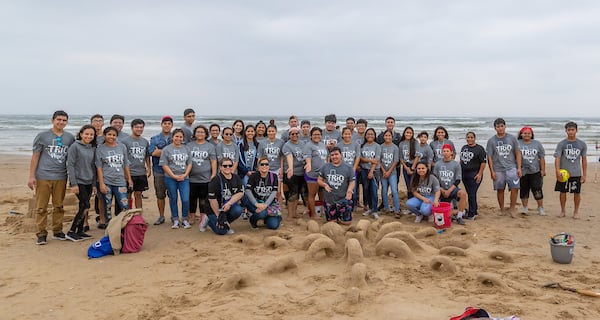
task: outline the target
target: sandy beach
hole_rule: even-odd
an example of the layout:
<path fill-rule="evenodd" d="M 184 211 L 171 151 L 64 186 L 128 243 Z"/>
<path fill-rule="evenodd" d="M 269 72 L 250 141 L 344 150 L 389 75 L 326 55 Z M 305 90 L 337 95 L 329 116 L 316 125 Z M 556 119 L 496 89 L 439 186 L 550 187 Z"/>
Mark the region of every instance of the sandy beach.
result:
<path fill-rule="evenodd" d="M 556 288 L 541 288 L 544 283 L 557 282 L 566 286 L 600 292 L 600 234 L 597 230 L 600 185 L 597 180 L 597 163 L 589 163 L 587 181 L 583 186 L 580 220 L 572 219 L 572 196 L 568 195 L 567 218 L 559 218 L 558 193 L 554 192 L 554 173 L 545 178 L 545 216 L 538 216 L 534 210 L 516 219 L 499 212 L 487 169 L 479 193 L 480 216 L 463 227 L 456 225 L 439 235 L 428 223 L 415 224 L 412 215 L 398 220 L 387 214 L 378 221 L 362 217 L 360 209 L 354 216 L 352 230 L 335 224 L 310 223 L 306 220 L 285 220 L 279 231 L 251 230 L 247 221 L 239 220 L 233 224 L 236 234 L 227 236 L 218 236 L 209 231 L 200 234 L 196 223 L 191 229 L 172 230 L 168 223 L 159 226 L 149 225 L 141 253 L 87 259 L 87 249 L 93 241 L 75 242 L 50 240 L 46 246 L 35 246 L 35 223 L 28 215 L 29 200 L 35 195 L 26 187 L 30 157 L 1 155 L 0 163 L 0 319 L 317 319 L 445 319 L 460 314 L 469 306 L 481 307 L 497 318 L 515 315 L 523 319 L 600 319 L 600 299 Z M 548 236 L 567 231 L 575 236 L 576 242 L 572 264 L 559 264 L 552 261 Z M 144 217 L 150 225 L 158 215 L 152 187 L 144 201 Z M 71 193 L 65 201 L 65 232 L 77 209 L 77 201 Z M 97 241 L 105 233 L 93 223 L 94 212 L 90 212 L 91 233 Z"/>

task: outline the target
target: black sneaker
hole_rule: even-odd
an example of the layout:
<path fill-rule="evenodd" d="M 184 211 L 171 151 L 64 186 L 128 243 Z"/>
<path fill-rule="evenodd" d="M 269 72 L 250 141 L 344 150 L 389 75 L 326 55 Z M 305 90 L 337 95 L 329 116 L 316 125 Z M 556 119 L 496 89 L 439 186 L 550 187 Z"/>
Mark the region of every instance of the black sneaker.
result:
<path fill-rule="evenodd" d="M 65 238 L 69 240 L 74 242 L 78 242 L 82 240 L 82 239 L 77 233 L 70 231 L 66 234 Z"/>
<path fill-rule="evenodd" d="M 47 244 L 47 237 L 46 235 L 42 235 L 37 238 L 36 245 L 43 245 Z"/>
<path fill-rule="evenodd" d="M 160 216 L 154 223 L 154 225 L 160 225 L 164 223 L 165 222 L 165 218 L 164 216 Z"/>
<path fill-rule="evenodd" d="M 93 237 L 92 236 L 84 232 L 80 232 L 76 234 L 83 240 L 89 239 Z"/>
<path fill-rule="evenodd" d="M 90 229 L 89 225 L 87 225 L 83 227 L 83 232 L 86 232 L 90 230 Z"/>
<path fill-rule="evenodd" d="M 66 235 L 62 232 L 57 232 L 59 233 L 54 233 L 52 238 L 55 240 L 58 240 L 63 241 L 67 240 Z"/>

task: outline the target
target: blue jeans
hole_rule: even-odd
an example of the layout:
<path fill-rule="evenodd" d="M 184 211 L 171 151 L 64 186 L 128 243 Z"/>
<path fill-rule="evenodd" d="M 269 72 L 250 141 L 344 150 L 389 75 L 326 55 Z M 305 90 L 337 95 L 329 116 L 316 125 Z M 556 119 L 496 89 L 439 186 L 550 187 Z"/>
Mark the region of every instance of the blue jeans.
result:
<path fill-rule="evenodd" d="M 387 194 L 388 194 L 388 186 L 391 190 L 393 201 L 394 212 L 399 212 L 400 208 L 399 206 L 398 185 L 398 177 L 395 171 L 387 178 L 381 178 L 381 182 L 383 207 L 386 209 L 389 208 L 389 202 Z"/>
<path fill-rule="evenodd" d="M 127 186 L 118 186 L 110 185 L 106 184 L 107 190 L 107 194 L 101 194 L 105 204 L 105 214 L 107 224 L 109 219 L 110 221 L 109 211 L 111 207 L 112 203 L 113 196 L 116 197 L 117 204 L 121 210 L 118 212 L 130 209 L 129 208 L 129 203 L 127 190 Z"/>
<path fill-rule="evenodd" d="M 364 205 L 367 205 L 371 212 L 376 213 L 378 210 L 378 193 L 379 177 L 376 171 L 373 174 L 373 178 L 368 180 L 369 169 L 361 169 L 361 175 L 363 183 L 363 190 L 365 199 L 367 199 L 367 203 L 364 203 Z"/>
<path fill-rule="evenodd" d="M 477 175 L 478 171 L 462 171 L 462 181 L 468 196 L 468 206 L 469 216 L 473 216 L 478 214 L 477 196 L 477 192 L 481 183 L 477 183 L 474 178 Z"/>
<path fill-rule="evenodd" d="M 230 210 L 226 212 L 222 212 L 221 214 L 227 214 L 227 222 L 231 223 L 240 217 L 242 213 L 242 208 L 237 202 L 231 206 Z M 212 229 L 215 234 L 221 235 L 225 235 L 228 231 L 227 229 L 218 228 L 217 223 L 218 219 L 215 213 L 207 215 L 208 219 L 208 226 Z"/>
<path fill-rule="evenodd" d="M 407 198 L 409 199 L 415 196 L 413 194 L 410 190 L 410 183 L 412 176 L 407 171 L 402 168 L 403 176 L 405 183 L 407 187 Z M 411 164 L 407 164 L 409 167 L 413 165 Z"/>
<path fill-rule="evenodd" d="M 165 184 L 167 189 L 169 200 L 169 204 L 171 212 L 171 217 L 174 221 L 179 219 L 178 208 L 178 200 L 177 198 L 178 192 L 180 197 L 182 210 L 182 217 L 185 221 L 188 217 L 189 209 L 189 196 L 190 192 L 189 179 L 186 179 L 182 181 L 178 181 L 172 178 L 165 175 Z"/>
<path fill-rule="evenodd" d="M 264 220 L 264 225 L 269 229 L 273 230 L 278 229 L 280 225 L 281 217 L 279 216 L 269 216 L 267 210 L 267 209 L 256 213 L 256 208 L 253 204 L 249 204 L 247 208 L 249 211 L 253 213 L 249 220 L 251 226 L 256 227 L 259 220 Z"/>
<path fill-rule="evenodd" d="M 431 215 L 432 211 L 433 202 L 435 197 L 433 196 L 429 196 L 427 197 L 430 201 L 430 203 L 426 203 L 418 198 L 416 197 L 411 198 L 407 200 L 406 205 L 409 211 L 417 215 L 422 215 L 427 216 Z"/>

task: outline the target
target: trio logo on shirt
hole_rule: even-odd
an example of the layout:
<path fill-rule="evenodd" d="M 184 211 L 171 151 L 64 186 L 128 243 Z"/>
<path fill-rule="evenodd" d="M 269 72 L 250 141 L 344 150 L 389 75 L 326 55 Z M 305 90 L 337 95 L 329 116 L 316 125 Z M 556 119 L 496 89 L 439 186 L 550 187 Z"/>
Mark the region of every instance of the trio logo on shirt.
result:
<path fill-rule="evenodd" d="M 319 149 L 315 151 L 317 152 L 317 153 L 320 158 L 324 161 L 326 161 L 327 157 L 327 150 Z"/>
<path fill-rule="evenodd" d="M 430 195 L 431 195 L 432 191 L 432 187 L 428 186 L 427 186 L 422 185 L 418 187 L 418 193 L 425 196 Z"/>
<path fill-rule="evenodd" d="M 46 148 L 47 153 L 51 159 L 55 160 L 59 163 L 61 163 L 65 162 L 68 147 L 67 146 L 63 146 L 59 139 L 53 139 L 52 141 L 52 145 L 47 145 Z"/>
<path fill-rule="evenodd" d="M 278 157 L 281 151 L 280 147 L 273 145 L 275 144 L 269 143 L 264 149 L 264 151 L 268 158 L 270 162 L 275 161 Z"/>
<path fill-rule="evenodd" d="M 297 161 L 301 162 L 304 161 L 303 152 L 302 148 L 298 147 L 294 147 L 294 149 L 293 154 Z"/>
<path fill-rule="evenodd" d="M 382 153 L 382 160 L 381 160 L 385 167 L 389 167 L 392 164 L 393 160 L 393 153 Z"/>
<path fill-rule="evenodd" d="M 254 187 L 254 191 L 258 196 L 260 198 L 265 199 L 269 197 L 273 190 L 273 186 L 266 186 L 264 180 L 261 179 L 258 185 Z"/>
<path fill-rule="evenodd" d="M 452 170 L 448 170 L 447 171 L 446 166 L 441 166 L 441 168 L 438 172 L 438 177 L 444 186 L 445 185 L 451 185 L 454 180 L 454 173 Z"/>
<path fill-rule="evenodd" d="M 124 155 L 122 154 L 116 154 L 115 151 L 108 151 L 108 155 L 104 159 L 104 163 L 108 164 L 109 167 L 113 168 L 118 172 L 120 171 L 123 166 L 124 162 Z"/>
<path fill-rule="evenodd" d="M 222 154 L 222 158 L 228 158 L 233 160 L 234 158 L 235 160 L 235 152 L 231 151 L 223 151 Z"/>
<path fill-rule="evenodd" d="M 331 169 L 329 173 L 326 176 L 329 186 L 337 190 L 341 189 L 340 188 L 343 184 L 345 180 L 345 177 L 341 174 L 337 174 L 337 173 L 336 169 Z"/>
<path fill-rule="evenodd" d="M 132 146 L 129 149 L 129 153 L 133 159 L 137 160 L 143 163 L 146 157 L 146 148 L 142 146 L 140 146 L 138 142 L 133 142 Z"/>
<path fill-rule="evenodd" d="M 408 162 L 410 159 L 410 149 L 408 148 L 403 148 L 402 151 L 402 156 L 404 160 Z"/>
<path fill-rule="evenodd" d="M 573 163 L 578 159 L 581 154 L 581 150 L 577 148 L 573 148 L 573 145 L 571 144 L 567 144 L 566 148 L 563 152 L 565 156 L 565 158 Z"/>
<path fill-rule="evenodd" d="M 503 141 L 497 141 L 497 143 L 496 150 L 499 156 L 500 157 L 504 157 L 502 158 L 507 159 L 510 154 L 511 154 L 512 150 L 512 145 L 508 144 L 509 145 L 505 145 Z"/>
<path fill-rule="evenodd" d="M 356 156 L 356 151 L 352 149 L 347 147 L 343 147 L 342 154 L 344 161 L 348 164 L 352 166 L 354 165 L 354 163 Z"/>
<path fill-rule="evenodd" d="M 460 160 L 465 164 L 469 163 L 474 157 L 474 153 L 468 150 L 462 150 L 460 154 Z"/>
<path fill-rule="evenodd" d="M 523 146 L 523 148 L 521 150 L 523 160 L 525 160 L 531 163 L 538 158 L 538 150 L 536 149 L 529 149 L 528 146 Z"/>
<path fill-rule="evenodd" d="M 170 157 L 173 164 L 175 166 L 183 170 L 185 170 L 187 164 L 188 154 L 186 153 L 181 153 L 177 150 L 174 150 L 174 152 Z"/>
<path fill-rule="evenodd" d="M 362 150 L 361 153 L 364 158 L 375 158 L 375 154 L 376 154 L 374 150 Z"/>
<path fill-rule="evenodd" d="M 210 156 L 209 155 L 208 151 L 202 150 L 201 151 L 198 147 L 194 147 L 190 153 L 192 158 L 192 161 L 199 166 L 201 166 L 205 159 L 206 159 Z"/>

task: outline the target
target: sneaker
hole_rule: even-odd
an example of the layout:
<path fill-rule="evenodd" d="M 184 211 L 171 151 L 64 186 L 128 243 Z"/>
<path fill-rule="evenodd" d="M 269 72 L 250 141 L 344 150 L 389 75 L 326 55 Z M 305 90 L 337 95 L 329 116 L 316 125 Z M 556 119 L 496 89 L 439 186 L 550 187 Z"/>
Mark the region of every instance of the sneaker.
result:
<path fill-rule="evenodd" d="M 47 244 L 47 237 L 46 235 L 42 235 L 37 238 L 36 245 L 43 245 Z"/>
<path fill-rule="evenodd" d="M 74 242 L 78 242 L 82 240 L 82 239 L 77 233 L 70 231 L 66 234 L 65 238 L 69 240 Z"/>
<path fill-rule="evenodd" d="M 433 223 L 434 222 L 434 218 L 433 215 L 429 215 L 428 217 L 428 221 L 429 223 Z"/>
<path fill-rule="evenodd" d="M 173 224 L 171 228 L 174 229 L 179 229 L 180 225 L 179 220 L 174 220 Z"/>
<path fill-rule="evenodd" d="M 472 221 L 476 219 L 475 218 L 477 217 L 477 214 L 471 215 L 473 214 L 469 214 L 469 215 L 467 219 Z"/>
<path fill-rule="evenodd" d="M 57 232 L 59 233 L 54 233 L 52 238 L 55 240 L 58 240 L 63 241 L 67 240 L 66 235 L 62 232 Z"/>
<path fill-rule="evenodd" d="M 365 216 L 368 216 L 373 212 L 370 210 L 368 210 L 362 213 L 364 214 L 361 215 Z"/>
<path fill-rule="evenodd" d="M 189 222 L 187 221 L 189 220 L 183 220 L 183 227 L 184 229 L 188 229 L 192 227 L 191 226 Z"/>
<path fill-rule="evenodd" d="M 524 215 L 528 215 L 528 208 L 526 207 L 522 207 L 521 209 L 521 213 Z"/>
<path fill-rule="evenodd" d="M 545 212 L 543 207 L 538 207 L 538 210 L 537 208 L 538 215 L 543 216 L 545 215 Z"/>
<path fill-rule="evenodd" d="M 235 233 L 235 232 L 231 227 L 227 232 L 226 234 L 229 235 L 231 235 Z"/>
<path fill-rule="evenodd" d="M 457 217 L 456 222 L 461 225 L 466 225 L 466 223 L 463 218 L 458 218 Z"/>
<path fill-rule="evenodd" d="M 76 234 L 83 240 L 84 240 L 92 238 L 92 236 L 84 232 L 80 232 Z"/>
<path fill-rule="evenodd" d="M 83 227 L 83 232 L 86 232 L 90 230 L 90 229 L 89 225 L 87 225 Z"/>
<path fill-rule="evenodd" d="M 411 211 L 410 211 L 406 209 L 401 211 L 403 212 L 402 213 L 405 215 L 411 215 L 412 214 Z"/>
<path fill-rule="evenodd" d="M 205 232 L 208 224 L 208 218 L 206 214 L 202 214 L 201 220 L 199 224 L 199 231 L 201 232 Z"/>
<path fill-rule="evenodd" d="M 242 212 L 241 218 L 243 219 L 241 220 L 248 220 L 248 216 L 246 212 Z"/>
<path fill-rule="evenodd" d="M 165 222 L 165 218 L 164 216 L 160 216 L 154 223 L 154 225 L 160 225 L 164 223 Z"/>
<path fill-rule="evenodd" d="M 423 217 L 422 215 L 417 215 L 415 219 L 415 223 L 420 223 L 422 221 Z"/>
<path fill-rule="evenodd" d="M 377 212 L 373 213 L 373 217 L 376 221 L 377 220 L 379 219 L 379 216 Z"/>

